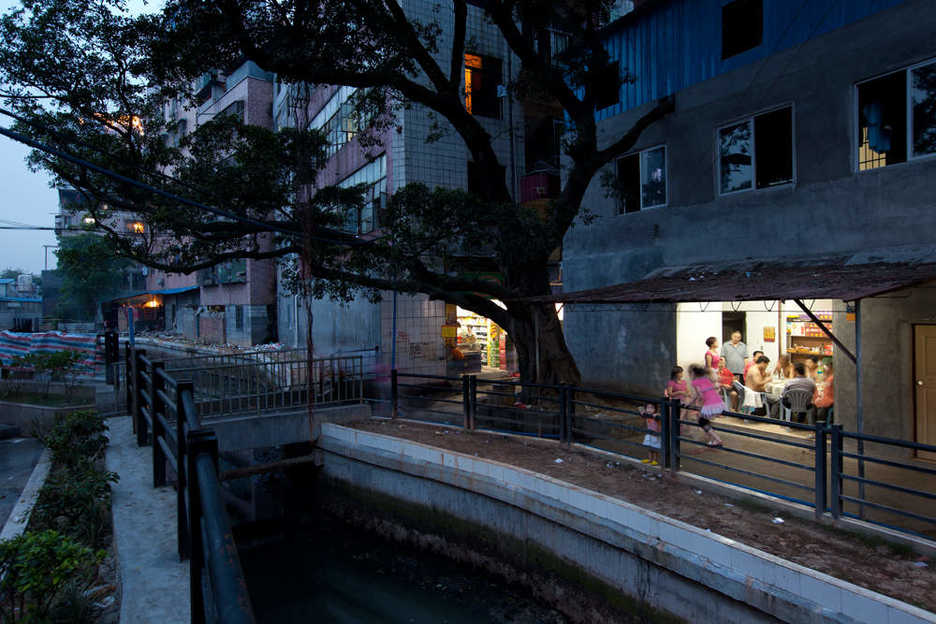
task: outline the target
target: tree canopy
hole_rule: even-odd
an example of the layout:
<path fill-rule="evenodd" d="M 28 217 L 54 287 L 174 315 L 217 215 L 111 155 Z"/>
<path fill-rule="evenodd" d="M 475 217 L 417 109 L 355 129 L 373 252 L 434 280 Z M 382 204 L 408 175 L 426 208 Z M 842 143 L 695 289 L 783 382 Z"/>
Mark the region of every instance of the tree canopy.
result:
<path fill-rule="evenodd" d="M 162 195 L 46 153 L 34 152 L 29 163 L 85 194 L 88 209 L 119 254 L 170 272 L 189 272 L 234 258 L 299 257 L 295 278 L 314 295 L 344 298 L 390 290 L 421 294 L 455 303 L 495 320 L 513 337 L 524 377 L 556 382 L 579 381 L 552 304 L 532 303 L 529 298 L 549 294 L 549 258 L 582 211 L 582 199 L 591 180 L 602 167 L 633 147 L 641 132 L 672 109 L 672 100 L 660 101 L 621 135 L 599 141 L 596 118 L 604 94 L 628 80 L 624 69 L 610 62 L 600 33 L 612 7 L 610 0 L 571 2 L 489 0 L 481 4 L 458 0 L 433 5 L 428 21 L 395 0 L 223 0 L 216 2 L 169 0 L 161 13 L 131 18 L 118 1 L 22 0 L 22 7 L 5 15 L 0 23 L 0 96 L 18 117 L 17 130 L 162 191 Z M 228 118 L 213 119 L 176 141 L 165 140 L 179 132 L 163 113 L 167 101 L 191 102 L 193 82 L 211 68 L 235 68 L 248 58 L 291 88 L 328 84 L 358 88 L 357 110 L 370 126 L 359 142 L 371 149 L 405 106 L 421 106 L 461 139 L 486 183 L 476 194 L 415 184 L 394 190 L 376 235 L 361 237 L 341 232 L 344 212 L 362 206 L 362 189 L 315 185 L 327 157 L 325 137 L 308 122 L 272 131 Z M 562 188 L 545 213 L 522 206 L 512 198 L 490 131 L 466 108 L 463 59 L 472 46 L 470 11 L 480 11 L 521 63 L 521 73 L 506 86 L 516 97 L 547 103 L 565 119 Z M 134 211 L 148 224 L 144 233 L 129 233 L 109 225 L 107 210 Z M 562 58 L 544 53 L 542 32 L 559 27 L 568 39 Z M 486 265 L 504 276 L 500 281 L 478 279 L 459 267 Z M 540 342 L 542 359 L 534 365 L 534 343 Z"/>

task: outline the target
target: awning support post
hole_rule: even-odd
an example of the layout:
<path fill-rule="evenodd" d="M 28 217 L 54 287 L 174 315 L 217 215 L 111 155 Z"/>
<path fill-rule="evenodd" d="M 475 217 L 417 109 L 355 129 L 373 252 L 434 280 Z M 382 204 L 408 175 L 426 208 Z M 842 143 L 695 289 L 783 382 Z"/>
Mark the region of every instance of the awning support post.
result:
<path fill-rule="evenodd" d="M 856 355 L 851 352 L 828 328 L 800 299 L 794 299 L 794 301 L 804 312 L 835 345 L 852 360 L 853 363 L 857 363 Z M 860 345 L 858 349 L 860 352 Z"/>
<path fill-rule="evenodd" d="M 856 350 L 857 357 L 855 358 L 856 372 L 856 429 L 859 434 L 863 434 L 863 394 L 862 337 L 861 324 L 862 326 L 861 299 L 855 301 L 855 328 Z M 859 479 L 864 479 L 865 475 L 863 456 L 864 452 L 864 440 L 858 436 L 857 443 L 857 453 L 859 457 L 857 463 Z M 863 501 L 865 497 L 865 484 L 863 480 L 858 482 L 859 488 L 859 499 Z M 859 505 L 859 517 L 864 518 L 864 505 Z"/>

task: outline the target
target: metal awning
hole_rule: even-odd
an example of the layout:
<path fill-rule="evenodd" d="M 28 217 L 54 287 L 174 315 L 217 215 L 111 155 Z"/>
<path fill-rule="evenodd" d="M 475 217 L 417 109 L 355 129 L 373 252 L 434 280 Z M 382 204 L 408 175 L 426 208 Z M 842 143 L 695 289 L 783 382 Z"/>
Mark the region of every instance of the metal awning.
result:
<path fill-rule="evenodd" d="M 850 263 L 848 257 L 827 258 L 822 264 L 808 263 L 754 262 L 747 264 L 702 265 L 656 270 L 640 280 L 605 287 L 524 299 L 530 301 L 597 304 L 660 303 L 817 299 L 831 299 L 854 301 L 929 281 L 936 280 L 936 262 L 898 262 Z"/>

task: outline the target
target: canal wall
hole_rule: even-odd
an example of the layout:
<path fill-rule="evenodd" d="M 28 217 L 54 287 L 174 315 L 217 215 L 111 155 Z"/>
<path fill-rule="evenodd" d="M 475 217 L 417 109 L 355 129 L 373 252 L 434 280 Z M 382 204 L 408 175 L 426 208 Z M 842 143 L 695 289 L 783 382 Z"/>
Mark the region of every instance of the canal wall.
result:
<path fill-rule="evenodd" d="M 519 468 L 392 437 L 325 423 L 319 441 L 324 461 L 320 486 L 328 490 L 320 499 L 333 511 L 403 538 L 417 541 L 500 573 L 501 577 L 526 584 L 559 607 L 576 622 L 615 621 L 614 613 L 646 612 L 649 620 L 681 619 L 695 623 L 818 622 L 916 623 L 936 621 L 936 615 L 891 598 L 817 572 L 715 534 L 613 498 Z M 597 598 L 584 604 L 584 593 Z"/>

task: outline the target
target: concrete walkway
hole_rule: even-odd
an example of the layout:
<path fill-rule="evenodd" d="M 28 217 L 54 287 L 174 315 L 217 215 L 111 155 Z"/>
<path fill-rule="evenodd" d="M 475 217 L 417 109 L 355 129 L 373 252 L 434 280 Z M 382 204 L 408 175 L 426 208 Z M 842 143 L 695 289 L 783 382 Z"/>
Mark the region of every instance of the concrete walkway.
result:
<path fill-rule="evenodd" d="M 153 488 L 151 447 L 136 447 L 130 418 L 125 416 L 108 419 L 111 440 L 106 455 L 107 469 L 119 474 L 119 482 L 112 487 L 114 534 L 122 596 L 120 622 L 126 624 L 190 624 L 189 580 L 189 564 L 178 560 L 176 538 L 176 505 L 175 492 L 171 487 Z"/>

